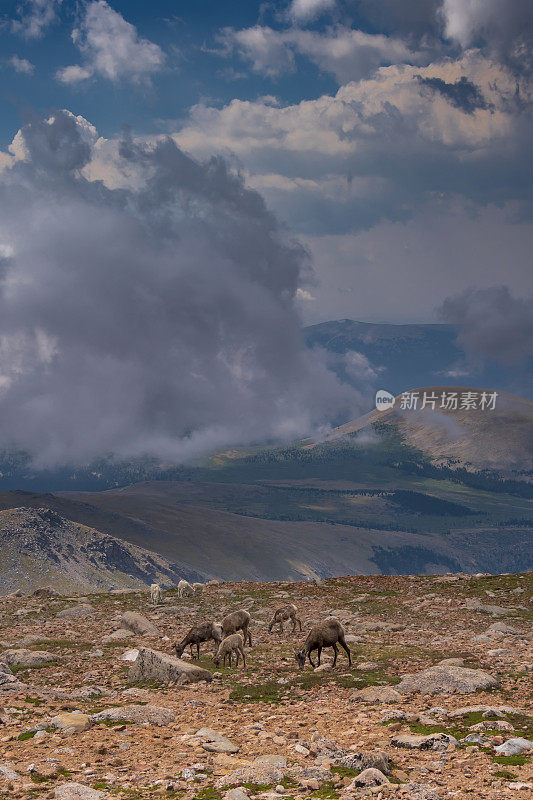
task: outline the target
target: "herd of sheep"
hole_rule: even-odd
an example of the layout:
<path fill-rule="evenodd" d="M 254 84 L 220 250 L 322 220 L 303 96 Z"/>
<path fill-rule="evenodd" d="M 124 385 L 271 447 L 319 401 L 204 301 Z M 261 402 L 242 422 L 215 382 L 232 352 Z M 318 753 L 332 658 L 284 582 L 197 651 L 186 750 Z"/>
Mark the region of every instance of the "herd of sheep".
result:
<path fill-rule="evenodd" d="M 251 620 L 250 614 L 242 609 L 227 614 L 220 622 L 207 621 L 193 626 L 181 640 L 174 645 L 178 657 L 181 658 L 187 646 L 189 646 L 191 658 L 200 659 L 200 644 L 211 641 L 215 644 L 213 659 L 215 664 L 226 666 L 226 659 L 232 667 L 232 656 L 236 656 L 236 667 L 241 657 L 245 669 L 246 665 L 245 644 L 252 646 L 252 638 L 249 628 Z M 322 649 L 326 647 L 332 647 L 334 652 L 333 667 L 336 663 L 338 654 L 338 643 L 345 650 L 351 667 L 351 652 L 345 640 L 345 632 L 340 622 L 332 616 L 312 626 L 303 645 L 294 655 L 300 669 L 304 668 L 307 658 L 314 669 L 317 665 L 311 659 L 311 653 L 318 650 L 318 666 L 320 666 Z M 296 632 L 297 624 L 302 632 L 302 621 L 297 617 L 298 610 L 294 604 L 288 604 L 276 610 L 267 630 L 272 633 L 274 626 L 279 626 L 280 633 L 284 632 L 284 622 L 292 621 L 292 635 Z M 177 587 L 178 597 L 191 596 L 198 590 L 204 589 L 202 584 L 191 584 L 181 579 Z M 160 587 L 153 583 L 150 589 L 151 602 L 156 605 L 160 602 L 162 594 Z"/>

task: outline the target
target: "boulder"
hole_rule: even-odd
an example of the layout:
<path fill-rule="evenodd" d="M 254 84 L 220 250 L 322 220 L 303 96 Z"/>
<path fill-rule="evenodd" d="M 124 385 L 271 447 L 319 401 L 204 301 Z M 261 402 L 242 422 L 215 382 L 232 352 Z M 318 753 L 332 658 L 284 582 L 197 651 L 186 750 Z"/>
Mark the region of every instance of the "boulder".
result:
<path fill-rule="evenodd" d="M 130 639 L 134 635 L 132 631 L 124 628 L 120 628 L 112 633 L 102 637 L 102 644 L 112 643 L 116 641 L 120 641 Z"/>
<path fill-rule="evenodd" d="M 207 670 L 165 653 L 147 648 L 140 648 L 138 657 L 131 667 L 128 678 L 130 682 L 174 683 L 178 682 L 185 683 L 203 681 L 212 682 L 212 674 Z"/>
<path fill-rule="evenodd" d="M 139 650 L 135 648 L 124 651 L 118 658 L 119 661 L 133 662 L 138 658 Z"/>
<path fill-rule="evenodd" d="M 286 770 L 286 760 L 281 758 L 279 763 L 268 763 L 259 759 L 255 759 L 250 765 L 236 769 L 217 779 L 215 783 L 215 789 L 223 789 L 248 783 L 262 785 L 271 785 L 275 783 L 279 783 L 285 776 Z"/>
<path fill-rule="evenodd" d="M 424 670 L 420 673 L 405 675 L 396 688 L 402 694 L 420 693 L 424 695 L 454 693 L 465 694 L 474 692 L 480 689 L 488 689 L 498 685 L 498 681 L 492 676 L 486 672 L 458 666 L 440 664 Z"/>
<path fill-rule="evenodd" d="M 19 681 L 5 662 L 0 662 L 0 692 L 11 691 L 19 691 L 25 689 L 26 685 Z"/>
<path fill-rule="evenodd" d="M 315 781 L 320 785 L 331 781 L 332 776 L 330 771 L 316 767 L 302 767 L 298 766 L 288 767 L 284 757 L 268 755 L 256 758 L 250 765 L 236 769 L 218 779 L 215 784 L 215 788 L 220 789 L 249 783 L 269 786 L 280 782 L 285 777 L 300 781 Z"/>
<path fill-rule="evenodd" d="M 358 776 L 356 776 L 348 788 L 367 787 L 381 785 L 385 783 L 389 783 L 388 779 L 380 770 L 373 768 L 367 768 L 361 772 Z"/>
<path fill-rule="evenodd" d="M 202 728 L 195 734 L 194 738 L 198 738 L 202 743 L 202 748 L 208 752 L 234 754 L 239 752 L 239 747 L 222 734 L 212 729 L 206 728 Z"/>
<path fill-rule="evenodd" d="M 55 800 L 102 800 L 109 797 L 108 794 L 85 785 L 73 782 L 69 782 L 60 785 L 55 788 L 54 794 Z"/>
<path fill-rule="evenodd" d="M 375 768 L 386 774 L 390 774 L 390 761 L 387 753 L 379 749 L 374 751 L 346 752 L 338 754 L 334 754 L 331 758 L 332 763 L 352 769 L 362 771 L 368 768 Z"/>
<path fill-rule="evenodd" d="M 58 660 L 58 655 L 47 651 L 43 651 L 22 649 L 11 649 L 3 652 L 1 656 L 2 660 L 9 666 L 17 666 L 32 667 L 48 663 L 54 662 Z"/>
<path fill-rule="evenodd" d="M 131 631 L 136 634 L 141 636 L 146 635 L 151 636 L 160 635 L 155 625 L 143 615 L 137 612 L 127 611 L 122 615 L 121 622 L 121 627 Z"/>
<path fill-rule="evenodd" d="M 0 781 L 4 781 L 9 782 L 17 780 L 21 777 L 13 768 L 13 766 L 10 762 L 5 764 L 0 764 Z"/>
<path fill-rule="evenodd" d="M 429 750 L 445 750 L 451 745 L 458 745 L 458 740 L 454 737 L 450 735 L 442 733 L 435 733 L 427 736 L 422 735 L 404 734 L 400 734 L 392 739 L 392 745 L 399 748 Z"/>
<path fill-rule="evenodd" d="M 224 800 L 249 800 L 249 796 L 243 789 L 239 787 L 235 787 L 227 791 L 224 795 Z"/>
<path fill-rule="evenodd" d="M 173 711 L 164 707 L 149 705 L 132 704 L 121 707 L 112 707 L 91 715 L 89 719 L 91 723 L 98 723 L 106 721 L 120 723 L 126 722 L 133 723 L 149 723 L 159 726 L 163 726 L 168 725 L 175 721 L 175 715 Z"/>
<path fill-rule="evenodd" d="M 89 717 L 85 714 L 75 711 L 73 712 L 63 712 L 53 717 L 50 721 L 50 726 L 57 729 L 66 734 L 80 733 L 88 729 L 90 725 Z"/>
<path fill-rule="evenodd" d="M 401 695 L 392 686 L 367 686 L 369 687 L 354 691 L 352 694 L 353 699 L 360 700 L 367 703 L 393 703 L 401 700 Z"/>
<path fill-rule="evenodd" d="M 499 755 L 508 756 L 519 755 L 533 749 L 533 741 L 518 737 L 516 738 L 510 738 L 504 743 L 495 747 L 494 749 Z"/>
<path fill-rule="evenodd" d="M 49 598 L 60 597 L 60 592 L 51 586 L 43 586 L 45 587 L 40 587 L 33 591 L 30 597 Z"/>
<path fill-rule="evenodd" d="M 76 618 L 80 619 L 93 617 L 96 612 L 93 606 L 89 604 L 79 604 L 65 608 L 56 614 L 56 618 Z"/>

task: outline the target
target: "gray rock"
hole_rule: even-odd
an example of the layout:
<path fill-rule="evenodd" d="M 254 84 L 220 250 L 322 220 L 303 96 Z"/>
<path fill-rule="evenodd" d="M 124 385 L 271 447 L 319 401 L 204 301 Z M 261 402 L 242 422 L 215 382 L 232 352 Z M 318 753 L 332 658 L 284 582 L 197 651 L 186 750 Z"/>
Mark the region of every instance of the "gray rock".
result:
<path fill-rule="evenodd" d="M 361 787 L 365 787 L 381 785 L 385 783 L 389 783 L 388 779 L 380 770 L 373 768 L 367 768 L 361 772 L 358 776 L 356 776 L 348 788 Z"/>
<path fill-rule="evenodd" d="M 129 630 L 138 635 L 159 635 L 159 632 L 153 623 L 140 613 L 131 611 L 127 611 L 122 615 L 121 622 L 121 627 Z"/>
<path fill-rule="evenodd" d="M 202 744 L 202 748 L 208 752 L 223 753 L 233 754 L 239 752 L 239 747 L 222 734 L 210 728 L 202 728 L 195 734 L 194 738 L 198 738 Z"/>
<path fill-rule="evenodd" d="M 24 649 L 11 649 L 3 652 L 1 656 L 2 660 L 9 666 L 22 666 L 31 667 L 57 661 L 59 655 L 46 651 L 35 651 Z"/>
<path fill-rule="evenodd" d="M 107 636 L 102 637 L 102 644 L 112 643 L 116 641 L 126 640 L 131 638 L 134 634 L 131 630 L 124 628 L 120 628 Z"/>
<path fill-rule="evenodd" d="M 490 743 L 490 739 L 479 734 L 472 733 L 459 740 L 462 743 L 466 743 L 477 744 L 481 746 L 486 746 Z"/>
<path fill-rule="evenodd" d="M 280 782 L 285 776 L 286 768 L 275 764 L 269 764 L 255 760 L 250 765 L 233 770 L 216 780 L 215 784 L 215 788 L 222 789 L 249 783 L 264 785 L 271 785 Z"/>
<path fill-rule="evenodd" d="M 218 779 L 215 784 L 215 788 L 221 789 L 248 783 L 260 784 L 269 786 L 280 782 L 285 776 L 297 780 L 316 780 L 319 784 L 331 782 L 331 772 L 317 767 L 301 767 L 297 766 L 287 767 L 285 758 L 277 756 L 262 756 L 254 760 L 250 765 L 234 770 Z"/>
<path fill-rule="evenodd" d="M 53 717 L 50 721 L 50 726 L 57 729 L 66 734 L 72 734 L 82 732 L 86 730 L 90 727 L 89 717 L 85 714 L 78 712 L 63 712 Z"/>
<path fill-rule="evenodd" d="M 225 800 L 249 800 L 249 796 L 243 789 L 239 787 L 235 787 L 235 788 L 228 790 L 224 795 Z"/>
<path fill-rule="evenodd" d="M 368 687 L 354 691 L 352 694 L 353 699 L 360 700 L 369 703 L 389 703 L 401 701 L 401 695 L 392 686 L 370 686 Z"/>
<path fill-rule="evenodd" d="M 60 596 L 60 592 L 55 589 L 54 587 L 50 586 L 46 586 L 44 587 L 40 587 L 33 591 L 30 597 L 49 598 L 54 598 Z"/>
<path fill-rule="evenodd" d="M 497 714 L 501 713 L 506 714 L 516 714 L 523 713 L 521 710 L 510 706 L 499 706 L 497 707 L 485 705 L 475 705 L 471 706 L 463 707 L 449 711 L 448 716 L 452 718 L 464 716 L 471 713 L 488 712 L 494 712 Z"/>
<path fill-rule="evenodd" d="M 121 707 L 114 707 L 106 709 L 89 717 L 91 723 L 98 723 L 106 721 L 120 723 L 124 722 L 137 723 L 143 723 L 147 722 L 159 726 L 163 726 L 168 725 L 175 721 L 175 715 L 173 711 L 164 707 L 149 705 L 132 704 Z"/>
<path fill-rule="evenodd" d="M 55 788 L 54 796 L 56 800 L 102 800 L 109 797 L 109 794 L 103 792 L 81 784 L 73 782 L 69 782 L 60 785 Z"/>
<path fill-rule="evenodd" d="M 513 731 L 514 729 L 512 724 L 506 721 L 502 720 L 485 720 L 469 727 L 469 730 L 474 732 L 479 731 L 490 730 Z"/>
<path fill-rule="evenodd" d="M 424 736 L 425 735 L 400 734 L 392 739 L 392 745 L 399 748 L 429 750 L 446 750 L 449 745 L 457 745 L 458 741 L 454 736 L 442 733 L 437 733 Z"/>
<path fill-rule="evenodd" d="M 375 768 L 386 774 L 390 774 L 390 761 L 387 753 L 379 749 L 374 751 L 349 752 L 343 751 L 333 754 L 330 759 L 332 763 L 352 769 L 361 771 L 368 768 Z"/>
<path fill-rule="evenodd" d="M 419 693 L 424 694 L 471 693 L 481 689 L 488 689 L 498 685 L 498 681 L 492 676 L 481 670 L 474 670 L 459 666 L 437 665 L 418 673 L 404 676 L 396 688 L 401 694 Z"/>
<path fill-rule="evenodd" d="M 519 755 L 532 749 L 533 749 L 533 741 L 518 737 L 509 739 L 503 744 L 495 747 L 494 750 L 500 755 L 508 756 Z"/>
<path fill-rule="evenodd" d="M 93 606 L 89 604 L 79 604 L 74 606 L 68 607 L 57 613 L 56 618 L 77 618 L 79 619 L 93 617 L 96 612 Z"/>
<path fill-rule="evenodd" d="M 212 675 L 209 671 L 165 653 L 145 648 L 140 648 L 138 657 L 129 670 L 128 678 L 130 682 L 141 682 L 145 681 L 159 683 L 185 683 L 203 681 L 212 682 Z"/>
<path fill-rule="evenodd" d="M 4 781 L 9 782 L 20 779 L 20 775 L 13 769 L 13 765 L 9 762 L 5 764 L 0 764 L 0 781 Z"/>

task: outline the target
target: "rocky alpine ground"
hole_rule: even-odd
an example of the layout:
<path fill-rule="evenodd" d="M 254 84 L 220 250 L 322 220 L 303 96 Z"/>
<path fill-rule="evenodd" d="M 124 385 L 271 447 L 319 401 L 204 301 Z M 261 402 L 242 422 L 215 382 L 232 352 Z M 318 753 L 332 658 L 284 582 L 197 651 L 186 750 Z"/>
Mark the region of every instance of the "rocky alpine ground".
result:
<path fill-rule="evenodd" d="M 417 800 L 453 797 L 495 800 L 530 797 L 533 786 L 532 637 L 531 625 L 532 575 L 489 576 L 353 577 L 303 583 L 229 583 L 208 585 L 201 594 L 181 599 L 171 590 L 157 609 L 150 606 L 148 593 L 140 591 L 63 597 L 44 592 L 30 597 L 9 595 L 0 599 L 0 798 L 79 800 L 174 798 L 207 800 L 260 798 L 410 798 Z M 247 651 L 248 668 L 217 669 L 209 657 L 213 646 L 204 644 L 200 667 L 208 671 L 178 675 L 171 644 L 195 622 L 218 618 L 239 607 L 250 610 L 253 647 Z M 342 650 L 335 670 L 330 668 L 331 651 L 323 651 L 324 669 L 297 671 L 293 653 L 312 623 L 332 614 L 343 622 L 354 659 L 350 670 Z M 267 633 L 272 611 L 289 601 L 297 606 L 304 625 L 304 634 Z M 160 673 L 143 672 L 140 662 L 159 665 Z M 179 679 L 173 686 L 161 681 L 165 670 Z"/>

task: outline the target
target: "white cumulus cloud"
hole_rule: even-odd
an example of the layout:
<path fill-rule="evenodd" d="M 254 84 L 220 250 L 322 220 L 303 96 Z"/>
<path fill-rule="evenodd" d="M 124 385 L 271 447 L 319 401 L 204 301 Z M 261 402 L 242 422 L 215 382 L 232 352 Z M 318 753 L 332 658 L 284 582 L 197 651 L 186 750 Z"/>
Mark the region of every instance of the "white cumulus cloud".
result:
<path fill-rule="evenodd" d="M 82 81 L 94 76 L 103 78 L 113 82 L 128 80 L 134 83 L 145 83 L 164 66 L 165 55 L 158 45 L 140 36 L 136 28 L 113 9 L 103 0 L 94 0 L 87 5 L 81 24 L 72 32 L 72 39 L 82 54 L 83 60 L 82 65 L 72 65 L 58 70 L 57 79 L 62 82 L 72 84 Z"/>

